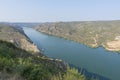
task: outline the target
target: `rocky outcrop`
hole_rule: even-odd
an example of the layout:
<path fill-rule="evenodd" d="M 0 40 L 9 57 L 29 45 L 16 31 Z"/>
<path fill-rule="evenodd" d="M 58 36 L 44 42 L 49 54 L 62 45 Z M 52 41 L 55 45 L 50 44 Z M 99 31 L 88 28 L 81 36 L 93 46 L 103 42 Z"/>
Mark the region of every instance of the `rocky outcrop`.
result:
<path fill-rule="evenodd" d="M 31 43 L 25 39 L 19 39 L 21 40 L 17 39 L 13 39 L 15 40 L 9 40 L 16 45 L 16 46 L 22 48 L 20 49 L 25 49 L 25 50 L 30 52 L 39 53 L 39 51 L 37 47 L 37 46 L 32 43 Z"/>
<path fill-rule="evenodd" d="M 120 37 L 119 36 L 115 36 L 117 37 L 112 41 L 107 42 L 106 46 L 105 47 L 107 50 L 112 51 L 120 51 Z"/>

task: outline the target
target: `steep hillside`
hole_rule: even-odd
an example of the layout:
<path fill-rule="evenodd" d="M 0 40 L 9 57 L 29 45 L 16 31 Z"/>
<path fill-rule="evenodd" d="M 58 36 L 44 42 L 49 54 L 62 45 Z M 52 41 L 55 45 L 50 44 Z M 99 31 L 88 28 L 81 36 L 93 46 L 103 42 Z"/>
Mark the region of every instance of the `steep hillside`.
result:
<path fill-rule="evenodd" d="M 30 42 L 28 38 L 23 34 L 19 31 L 11 26 L 10 26 L 6 24 L 0 24 L 0 40 L 2 40 L 14 43 L 17 47 L 24 49 L 27 51 L 29 51 L 35 53 L 39 53 L 39 51 L 37 47 L 37 46 Z"/>
<path fill-rule="evenodd" d="M 120 44 L 119 46 L 120 42 L 120 21 L 90 21 L 92 22 L 87 21 L 85 22 L 60 22 L 48 23 L 44 23 L 34 28 L 36 29 L 36 30 L 47 34 L 56 36 L 71 40 L 81 43 L 82 43 L 88 46 L 93 47 L 97 47 L 102 46 L 108 50 L 113 51 L 120 51 Z"/>
<path fill-rule="evenodd" d="M 11 43 L 3 41 L 0 40 L 0 80 L 86 80 L 86 78 L 82 75 L 75 69 L 73 69 L 67 68 L 67 65 L 62 61 L 50 59 L 44 56 L 37 56 L 33 55 L 30 53 L 22 49 L 18 48 L 14 45 Z"/>

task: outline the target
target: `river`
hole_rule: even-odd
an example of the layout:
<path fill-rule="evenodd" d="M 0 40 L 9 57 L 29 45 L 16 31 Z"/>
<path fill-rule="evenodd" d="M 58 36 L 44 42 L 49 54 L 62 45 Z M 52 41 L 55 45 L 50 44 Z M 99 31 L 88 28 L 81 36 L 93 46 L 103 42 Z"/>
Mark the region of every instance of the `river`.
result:
<path fill-rule="evenodd" d="M 101 47 L 93 49 L 94 48 L 90 48 L 82 44 L 81 44 L 71 41 L 66 40 L 61 38 L 48 35 L 41 33 L 31 28 L 23 27 L 23 29 L 25 33 L 38 47 L 39 48 L 43 48 L 44 50 L 44 54 L 49 57 L 54 58 L 62 59 L 63 60 L 67 62 L 76 66 L 81 67 L 87 69 L 87 71 L 98 74 L 105 77 L 110 79 L 111 80 L 120 80 L 120 54 L 113 52 L 106 51 L 105 49 Z"/>

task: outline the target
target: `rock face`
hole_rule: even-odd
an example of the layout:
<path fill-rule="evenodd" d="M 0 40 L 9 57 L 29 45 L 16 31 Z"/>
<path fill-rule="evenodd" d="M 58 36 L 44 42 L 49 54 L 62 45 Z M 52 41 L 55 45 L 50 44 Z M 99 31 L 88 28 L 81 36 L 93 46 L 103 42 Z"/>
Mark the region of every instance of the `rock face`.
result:
<path fill-rule="evenodd" d="M 114 51 L 120 51 L 120 44 L 119 46 L 120 42 L 120 21 L 87 21 L 85 22 L 60 22 L 46 23 L 40 24 L 40 25 L 35 27 L 36 30 L 50 35 L 61 37 L 66 39 L 75 41 L 86 45 L 90 47 L 97 47 L 102 46 L 106 48 L 107 50 Z"/>
<path fill-rule="evenodd" d="M 29 39 L 24 35 L 14 28 L 8 25 L 4 25 L 0 24 L 0 40 L 11 42 L 13 43 L 18 47 L 30 52 L 37 53 L 39 53 L 40 52 L 36 45 L 35 45 L 29 41 Z"/>
<path fill-rule="evenodd" d="M 115 40 L 107 42 L 106 49 L 112 51 L 120 51 L 120 37 L 118 36 L 116 36 Z"/>
<path fill-rule="evenodd" d="M 38 53 L 39 51 L 37 47 L 37 46 L 32 43 L 28 42 L 26 39 L 22 39 L 18 40 L 19 39 L 14 39 L 12 42 L 18 47 L 19 47 L 26 50 L 27 51 L 31 52 Z"/>

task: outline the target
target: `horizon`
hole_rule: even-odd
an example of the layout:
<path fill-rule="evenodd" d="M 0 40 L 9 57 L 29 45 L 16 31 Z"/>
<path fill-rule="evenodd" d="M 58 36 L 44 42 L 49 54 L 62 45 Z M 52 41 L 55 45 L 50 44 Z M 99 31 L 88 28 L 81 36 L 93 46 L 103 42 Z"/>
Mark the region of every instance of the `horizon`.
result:
<path fill-rule="evenodd" d="M 16 22 L 12 21 L 14 22 L 1 21 L 0 22 L 1 23 L 52 23 L 59 22 L 57 23 L 62 22 L 98 22 L 107 21 L 105 22 L 110 21 L 120 21 L 120 20 L 91 20 L 87 21 L 88 20 L 84 21 L 57 21 L 49 22 L 51 21 L 47 22 L 26 22 L 28 21 L 24 22 Z"/>
<path fill-rule="evenodd" d="M 120 13 L 119 9 L 120 5 L 119 6 L 120 2 L 119 0 L 84 0 L 85 1 L 81 0 L 57 0 L 59 1 L 53 0 L 25 0 L 17 0 L 19 1 L 13 0 L 0 0 L 0 8 L 1 12 L 0 17 L 0 22 L 20 22 L 18 23 L 27 22 L 63 22 L 80 21 L 103 21 L 116 20 L 120 20 Z"/>

